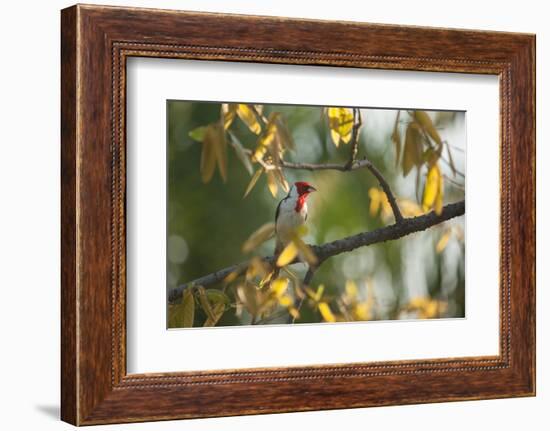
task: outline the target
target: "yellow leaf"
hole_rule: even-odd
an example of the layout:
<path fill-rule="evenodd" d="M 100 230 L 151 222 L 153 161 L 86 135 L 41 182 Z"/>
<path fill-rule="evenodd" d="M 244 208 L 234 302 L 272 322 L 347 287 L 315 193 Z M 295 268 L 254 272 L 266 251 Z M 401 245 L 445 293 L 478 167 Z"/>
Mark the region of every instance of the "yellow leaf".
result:
<path fill-rule="evenodd" d="M 289 281 L 287 278 L 277 278 L 277 279 L 273 281 L 270 287 L 277 298 L 283 296 L 286 291 L 288 287 Z"/>
<path fill-rule="evenodd" d="M 362 321 L 369 320 L 371 316 L 370 310 L 372 305 L 368 302 L 361 302 L 363 303 L 359 303 L 354 307 L 353 311 L 353 315 L 355 320 Z"/>
<path fill-rule="evenodd" d="M 251 251 L 269 239 L 274 235 L 275 229 L 275 223 L 270 222 L 263 225 L 250 235 L 243 245 L 242 248 L 243 253 L 247 253 Z"/>
<path fill-rule="evenodd" d="M 439 183 L 439 192 L 436 198 L 434 208 L 435 212 L 439 215 L 442 213 L 443 207 L 444 186 L 443 176 L 441 175 L 440 174 Z"/>
<path fill-rule="evenodd" d="M 446 247 L 450 239 L 451 235 L 451 230 L 447 229 L 443 234 L 439 240 L 436 245 L 436 251 L 438 254 L 442 252 Z"/>
<path fill-rule="evenodd" d="M 318 261 L 317 257 L 311 248 L 311 247 L 304 243 L 298 235 L 295 235 L 292 242 L 294 242 L 299 251 L 300 255 L 304 258 L 309 265 L 316 265 Z"/>
<path fill-rule="evenodd" d="M 266 170 L 267 184 L 268 188 L 274 198 L 277 196 L 278 188 L 277 182 L 275 178 L 275 176 L 271 170 L 267 171 Z"/>
<path fill-rule="evenodd" d="M 235 104 L 222 104 L 222 109 L 221 107 L 223 117 L 224 129 L 227 130 L 231 125 L 236 115 L 237 105 Z"/>
<path fill-rule="evenodd" d="M 407 199 L 399 199 L 398 204 L 404 217 L 414 217 L 422 215 L 424 213 L 421 207 L 415 202 L 411 200 Z"/>
<path fill-rule="evenodd" d="M 368 194 L 370 199 L 369 212 L 372 217 L 375 217 L 378 213 L 380 206 L 380 195 L 379 197 L 380 192 L 377 188 L 373 187 L 371 189 L 370 187 Z"/>
<path fill-rule="evenodd" d="M 320 312 L 323 318 L 326 322 L 333 322 L 337 321 L 329 306 L 326 302 L 320 302 L 318 305 L 319 312 Z"/>
<path fill-rule="evenodd" d="M 282 267 L 290 263 L 295 259 L 298 254 L 298 248 L 293 240 L 286 245 L 286 246 L 281 253 L 277 259 L 276 265 L 279 267 Z"/>
<path fill-rule="evenodd" d="M 324 290 L 325 288 L 323 284 L 320 284 L 317 289 L 317 290 L 314 294 L 310 294 L 311 298 L 316 302 L 319 302 L 321 299 L 324 293 Z"/>
<path fill-rule="evenodd" d="M 442 177 L 440 170 L 437 164 L 433 164 L 429 169 L 425 184 L 422 201 L 422 204 L 424 211 L 428 211 L 429 209 L 433 208 L 435 203 L 437 199 L 440 194 L 440 185 Z"/>
<path fill-rule="evenodd" d="M 299 318 L 300 316 L 299 311 L 294 307 L 289 307 L 288 310 L 289 313 L 295 320 Z"/>
<path fill-rule="evenodd" d="M 258 135 L 260 134 L 261 130 L 261 126 L 251 106 L 246 104 L 238 104 L 237 110 L 237 114 L 242 121 L 246 124 L 250 131 Z"/>
<path fill-rule="evenodd" d="M 264 171 L 262 167 L 255 172 L 249 183 L 243 196 L 243 199 L 248 195 L 255 185 Z"/>
<path fill-rule="evenodd" d="M 338 146 L 341 140 L 345 144 L 349 143 L 352 137 L 352 134 L 354 118 L 353 111 L 347 108 L 339 108 L 331 107 L 327 109 L 327 113 L 329 121 L 329 126 L 331 133 L 331 137 L 335 146 Z"/>
<path fill-rule="evenodd" d="M 405 138 L 405 143 L 402 163 L 403 175 L 406 176 L 414 166 L 420 166 L 422 163 L 422 135 L 419 126 L 415 123 L 411 122 L 407 128 Z"/>
<path fill-rule="evenodd" d="M 345 286 L 345 290 L 346 294 L 350 299 L 354 299 L 357 298 L 358 293 L 358 289 L 356 283 L 352 280 L 347 280 Z"/>
<path fill-rule="evenodd" d="M 441 145 L 442 143 L 440 136 L 435 127 L 431 119 L 428 114 L 424 111 L 414 111 L 414 117 L 416 120 L 425 131 L 433 140 L 437 145 Z"/>

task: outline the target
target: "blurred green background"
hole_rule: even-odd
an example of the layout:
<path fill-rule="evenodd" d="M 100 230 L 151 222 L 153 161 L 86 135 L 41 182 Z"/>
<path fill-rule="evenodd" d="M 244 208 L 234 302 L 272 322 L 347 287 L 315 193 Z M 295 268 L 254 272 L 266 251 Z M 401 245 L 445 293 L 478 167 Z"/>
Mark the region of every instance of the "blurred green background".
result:
<path fill-rule="evenodd" d="M 276 199 L 269 193 L 264 174 L 249 195 L 243 199 L 243 194 L 252 177 L 232 149 L 228 147 L 228 179 L 225 184 L 217 171 L 209 183 L 202 183 L 200 171 L 202 144 L 188 137 L 191 130 L 220 120 L 220 103 L 175 101 L 167 101 L 168 122 L 167 289 L 171 290 L 181 284 L 247 259 L 251 255 L 241 252 L 243 242 L 261 225 L 274 220 L 276 205 L 287 194 L 280 188 Z M 312 287 L 324 284 L 327 296 L 336 298 L 344 292 L 346 281 L 351 280 L 357 285 L 359 298 L 369 304 L 369 320 L 465 316 L 464 215 L 423 232 L 412 234 L 396 241 L 366 247 L 328 259 L 314 275 Z M 369 170 L 361 169 L 353 172 L 284 170 L 288 182 L 308 181 L 319 190 L 309 198 L 308 235 L 303 239 L 310 244 L 321 244 L 357 233 L 376 229 L 394 221 L 369 212 L 370 203 L 369 190 L 380 186 Z M 397 111 L 382 109 L 362 109 L 363 124 L 360 137 L 358 158 L 366 155 L 382 173 L 399 199 L 416 203 L 421 199 L 426 172 L 421 172 L 418 185 L 415 170 L 404 177 L 400 166 L 396 166 L 396 151 L 391 139 Z M 274 111 L 282 113 L 297 149 L 284 155 L 287 161 L 319 163 L 346 163 L 351 147 L 342 144 L 337 148 L 332 141 L 322 107 L 274 105 L 263 105 L 264 116 Z M 465 114 L 461 112 L 428 112 L 442 138 L 448 142 L 456 170 L 465 174 Z M 445 180 L 444 204 L 464 200 L 464 178 L 453 174 L 448 164 L 440 163 Z M 254 150 L 257 138 L 242 121 L 235 120 L 231 129 L 244 147 Z M 217 326 L 248 324 L 250 318 L 244 311 L 240 316 L 233 312 L 225 312 Z M 297 323 L 321 322 L 319 314 L 315 309 L 304 307 Z M 421 307 L 407 307 L 411 304 L 418 304 L 420 300 L 424 306 L 439 300 L 445 305 L 436 313 L 423 312 Z M 261 256 L 273 254 L 275 240 L 269 240 L 255 252 Z M 399 127 L 404 135 L 408 116 L 405 110 L 401 112 Z M 198 308 L 193 319 L 198 327 L 207 317 Z M 303 278 L 306 269 L 305 264 L 296 264 L 292 269 Z M 287 323 L 284 317 L 271 323 Z"/>

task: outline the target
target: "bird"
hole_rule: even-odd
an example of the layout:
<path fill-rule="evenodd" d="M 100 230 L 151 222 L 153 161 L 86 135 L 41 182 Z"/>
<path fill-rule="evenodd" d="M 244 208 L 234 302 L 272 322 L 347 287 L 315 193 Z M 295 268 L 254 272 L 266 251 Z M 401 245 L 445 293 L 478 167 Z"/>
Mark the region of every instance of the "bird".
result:
<path fill-rule="evenodd" d="M 308 210 L 307 201 L 309 194 L 318 190 L 306 181 L 298 181 L 293 184 L 286 197 L 281 200 L 277 207 L 275 217 L 275 230 L 276 240 L 275 255 L 279 255 L 285 247 L 293 238 L 299 228 L 305 224 L 308 216 Z"/>

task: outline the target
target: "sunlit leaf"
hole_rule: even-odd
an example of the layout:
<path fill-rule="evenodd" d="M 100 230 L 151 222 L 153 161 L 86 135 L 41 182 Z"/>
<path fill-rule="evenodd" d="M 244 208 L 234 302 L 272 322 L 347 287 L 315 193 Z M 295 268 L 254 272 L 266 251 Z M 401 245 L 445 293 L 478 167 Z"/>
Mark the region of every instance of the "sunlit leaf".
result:
<path fill-rule="evenodd" d="M 252 175 L 253 173 L 253 168 L 249 156 L 245 150 L 245 149 L 238 139 L 232 134 L 229 142 L 234 149 L 236 154 L 238 158 L 244 166 L 249 174 Z"/>
<path fill-rule="evenodd" d="M 441 146 L 442 142 L 441 138 L 430 117 L 425 111 L 414 111 L 414 117 L 418 123 L 424 130 L 432 139 L 438 146 Z"/>
<path fill-rule="evenodd" d="M 422 215 L 424 212 L 420 206 L 415 202 L 411 200 L 401 198 L 403 199 L 398 199 L 398 204 L 400 208 L 401 212 L 404 217 L 414 217 Z"/>
<path fill-rule="evenodd" d="M 205 126 L 201 126 L 194 129 L 189 132 L 189 137 L 196 141 L 201 142 L 205 139 L 204 138 L 206 131 L 207 127 Z"/>
<path fill-rule="evenodd" d="M 409 303 L 404 307 L 403 311 L 413 311 L 417 313 L 418 317 L 422 319 L 435 318 L 441 317 L 447 311 L 448 307 L 447 302 L 433 299 L 426 297 L 416 297 L 411 299 Z"/>
<path fill-rule="evenodd" d="M 331 107 L 326 109 L 329 121 L 329 126 L 332 140 L 337 148 L 339 145 L 340 141 L 345 144 L 349 143 L 352 137 L 354 118 L 353 111 L 348 108 L 339 108 Z"/>
<path fill-rule="evenodd" d="M 447 245 L 450 239 L 451 235 L 451 230 L 447 229 L 443 234 L 439 240 L 436 245 L 436 251 L 438 254 L 443 252 Z"/>
<path fill-rule="evenodd" d="M 298 254 L 298 248 L 294 241 L 290 241 L 285 247 L 277 259 L 276 265 L 279 267 L 282 267 L 290 263 L 295 259 Z"/>
<path fill-rule="evenodd" d="M 272 170 L 268 170 L 270 171 L 266 171 L 267 183 L 268 188 L 273 197 L 277 197 L 278 188 L 277 181 L 274 174 Z"/>
<path fill-rule="evenodd" d="M 270 287 L 274 293 L 276 297 L 280 297 L 285 294 L 287 290 L 289 282 L 288 278 L 284 278 L 280 277 L 273 281 Z"/>
<path fill-rule="evenodd" d="M 372 217 L 374 217 L 378 214 L 380 207 L 381 202 L 380 197 L 380 192 L 377 188 L 373 187 L 374 188 L 370 188 L 368 194 L 370 199 L 369 212 Z"/>
<path fill-rule="evenodd" d="M 337 321 L 329 306 L 326 302 L 320 302 L 318 305 L 319 312 L 320 312 L 323 318 L 326 322 L 333 322 Z"/>
<path fill-rule="evenodd" d="M 296 235 L 291 242 L 295 243 L 295 244 L 299 251 L 300 256 L 310 265 L 316 265 L 318 261 L 317 257 L 310 246 L 303 242 L 300 236 Z"/>
<path fill-rule="evenodd" d="M 391 137 L 392 142 L 394 143 L 395 153 L 395 166 L 397 167 L 399 163 L 401 152 L 401 135 L 399 129 L 399 125 L 400 111 L 397 112 L 397 113 L 393 131 Z"/>
<path fill-rule="evenodd" d="M 321 299 L 324 293 L 324 290 L 325 288 L 323 284 L 320 284 L 317 289 L 313 294 L 309 288 L 308 292 L 309 296 L 316 302 L 319 302 Z"/>
<path fill-rule="evenodd" d="M 248 195 L 255 185 L 259 179 L 264 170 L 262 167 L 255 172 L 249 183 L 243 196 L 243 199 Z"/>
<path fill-rule="evenodd" d="M 347 280 L 345 286 L 345 290 L 346 294 L 350 299 L 354 299 L 357 298 L 358 294 L 358 288 L 356 284 L 353 280 Z"/>
<path fill-rule="evenodd" d="M 357 303 L 353 309 L 353 316 L 355 320 L 360 321 L 370 320 L 371 316 L 371 304 L 368 302 L 360 302 L 362 303 Z"/>
<path fill-rule="evenodd" d="M 422 165 L 422 135 L 419 127 L 415 122 L 410 122 L 406 130 L 404 151 L 403 156 L 402 163 L 403 175 L 406 176 L 413 167 Z"/>
<path fill-rule="evenodd" d="M 222 303 L 218 303 L 212 307 L 212 316 L 209 316 L 206 320 L 203 325 L 203 327 L 211 327 L 216 325 L 216 324 L 222 316 L 225 310 L 225 305 Z"/>
<path fill-rule="evenodd" d="M 242 248 L 243 253 L 247 253 L 253 250 L 273 236 L 275 232 L 275 223 L 270 222 L 263 225 L 250 235 L 243 245 Z"/>
<path fill-rule="evenodd" d="M 246 124 L 250 131 L 258 135 L 260 134 L 262 129 L 257 117 L 251 105 L 243 104 L 238 104 L 237 110 L 237 114 L 242 121 Z"/>
<path fill-rule="evenodd" d="M 236 115 L 237 108 L 237 104 L 222 104 L 221 108 L 223 117 L 224 129 L 227 130 L 231 125 Z"/>
<path fill-rule="evenodd" d="M 441 172 L 437 164 L 433 164 L 429 169 L 425 184 L 423 196 L 422 200 L 422 204 L 424 211 L 428 211 L 429 209 L 433 208 L 438 197 L 440 193 L 440 188 Z"/>

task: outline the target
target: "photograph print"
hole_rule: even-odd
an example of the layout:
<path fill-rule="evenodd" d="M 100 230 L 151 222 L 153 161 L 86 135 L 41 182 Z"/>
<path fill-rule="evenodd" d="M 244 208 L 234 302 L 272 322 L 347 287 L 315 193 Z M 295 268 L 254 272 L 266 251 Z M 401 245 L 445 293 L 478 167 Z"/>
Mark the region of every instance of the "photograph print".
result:
<path fill-rule="evenodd" d="M 168 329 L 260 325 L 310 324 L 452 318 L 465 318 L 465 222 L 466 112 L 331 106 L 313 106 L 168 100 L 167 105 L 167 211 L 166 249 L 167 288 L 167 325 Z"/>

